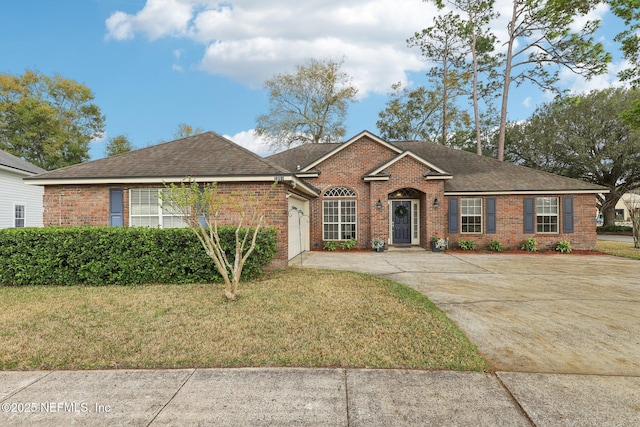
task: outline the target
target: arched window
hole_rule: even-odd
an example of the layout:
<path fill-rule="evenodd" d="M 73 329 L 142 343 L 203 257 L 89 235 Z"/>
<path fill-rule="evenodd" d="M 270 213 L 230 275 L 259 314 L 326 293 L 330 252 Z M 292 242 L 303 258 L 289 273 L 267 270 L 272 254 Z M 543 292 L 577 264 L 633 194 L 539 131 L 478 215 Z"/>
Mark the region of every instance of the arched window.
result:
<path fill-rule="evenodd" d="M 323 240 L 347 240 L 356 238 L 356 195 L 353 190 L 343 187 L 333 187 L 326 190 L 324 194 L 325 200 L 323 200 Z"/>
<path fill-rule="evenodd" d="M 354 191 L 350 189 L 343 187 L 334 187 L 327 190 L 326 189 L 324 196 L 327 197 L 355 197 L 356 195 Z"/>
<path fill-rule="evenodd" d="M 389 194 L 388 197 L 391 199 L 415 199 L 419 198 L 419 194 L 420 195 L 418 191 L 412 188 L 403 188 Z"/>

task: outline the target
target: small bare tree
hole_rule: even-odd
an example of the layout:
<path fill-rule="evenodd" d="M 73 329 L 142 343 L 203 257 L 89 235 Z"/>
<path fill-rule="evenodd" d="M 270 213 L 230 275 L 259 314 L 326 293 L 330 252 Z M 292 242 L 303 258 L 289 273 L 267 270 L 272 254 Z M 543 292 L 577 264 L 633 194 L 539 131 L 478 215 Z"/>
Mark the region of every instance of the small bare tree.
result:
<path fill-rule="evenodd" d="M 624 202 L 629 214 L 632 224 L 632 231 L 634 243 L 634 248 L 640 248 L 640 191 L 637 190 L 632 192 L 628 193 L 628 197 L 623 197 Z"/>
<path fill-rule="evenodd" d="M 165 209 L 182 216 L 184 221 L 194 232 L 224 280 L 225 284 L 224 296 L 231 301 L 236 299 L 238 286 L 244 265 L 255 248 L 257 236 L 261 227 L 265 225 L 266 212 L 273 206 L 275 184 L 262 194 L 250 191 L 224 193 L 219 190 L 217 182 L 201 185 L 190 179 L 184 179 L 180 185 L 172 184 L 164 186 L 170 191 L 162 192 L 161 198 Z M 219 232 L 220 226 L 235 225 L 235 244 L 233 259 L 224 249 Z"/>

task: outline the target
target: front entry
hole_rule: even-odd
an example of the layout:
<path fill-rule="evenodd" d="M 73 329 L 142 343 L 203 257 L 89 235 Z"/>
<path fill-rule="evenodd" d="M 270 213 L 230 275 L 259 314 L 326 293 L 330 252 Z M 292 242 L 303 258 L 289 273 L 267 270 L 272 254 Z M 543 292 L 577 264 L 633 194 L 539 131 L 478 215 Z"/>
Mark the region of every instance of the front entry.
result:
<path fill-rule="evenodd" d="M 411 209 L 412 205 L 411 201 L 392 201 L 392 218 L 393 222 L 392 226 L 393 240 L 393 244 L 411 244 L 412 241 L 411 236 Z"/>

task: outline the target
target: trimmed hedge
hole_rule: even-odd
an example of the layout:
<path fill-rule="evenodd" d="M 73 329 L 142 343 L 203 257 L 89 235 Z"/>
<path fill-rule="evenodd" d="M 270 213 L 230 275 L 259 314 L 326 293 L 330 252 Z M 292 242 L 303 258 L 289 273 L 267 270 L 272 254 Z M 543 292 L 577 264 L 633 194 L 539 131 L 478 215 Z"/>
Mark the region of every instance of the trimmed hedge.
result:
<path fill-rule="evenodd" d="M 156 283 L 175 284 L 220 282 L 222 278 L 191 229 L 163 229 L 116 227 L 49 227 L 0 230 L 0 285 L 104 285 L 109 284 L 126 285 Z M 258 276 L 275 256 L 277 237 L 275 228 L 264 228 L 259 231 L 256 248 L 245 264 L 242 275 L 244 281 Z M 235 227 L 220 227 L 220 236 L 226 251 L 233 258 Z"/>
<path fill-rule="evenodd" d="M 615 233 L 620 232 L 632 232 L 633 228 L 634 227 L 628 226 L 611 225 L 609 226 L 598 226 L 597 228 L 597 232 L 600 233 L 604 233 L 611 232 Z"/>

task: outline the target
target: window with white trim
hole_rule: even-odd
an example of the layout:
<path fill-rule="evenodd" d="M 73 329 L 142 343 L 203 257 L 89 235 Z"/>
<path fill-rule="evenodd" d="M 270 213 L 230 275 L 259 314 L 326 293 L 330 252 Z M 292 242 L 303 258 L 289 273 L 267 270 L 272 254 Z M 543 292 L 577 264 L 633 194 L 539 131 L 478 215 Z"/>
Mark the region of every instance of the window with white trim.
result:
<path fill-rule="evenodd" d="M 461 204 L 460 208 L 461 216 L 461 233 L 482 233 L 482 198 L 461 198 Z"/>
<path fill-rule="evenodd" d="M 557 197 L 538 197 L 536 200 L 536 229 L 537 233 L 558 233 L 559 202 Z"/>
<path fill-rule="evenodd" d="M 14 205 L 14 227 L 17 228 L 21 228 L 25 227 L 26 213 L 26 209 L 25 205 L 21 205 L 18 204 Z"/>
<path fill-rule="evenodd" d="M 334 187 L 325 192 L 324 197 L 331 199 L 323 201 L 323 240 L 348 240 L 356 237 L 356 207 L 355 192 L 345 187 Z"/>
<path fill-rule="evenodd" d="M 168 207 L 163 207 L 161 198 L 159 196 L 160 192 L 171 191 L 167 189 L 145 188 L 130 189 L 130 226 L 137 227 L 170 228 L 178 228 L 187 227 L 187 224 L 182 220 L 182 216 L 174 212 Z"/>

